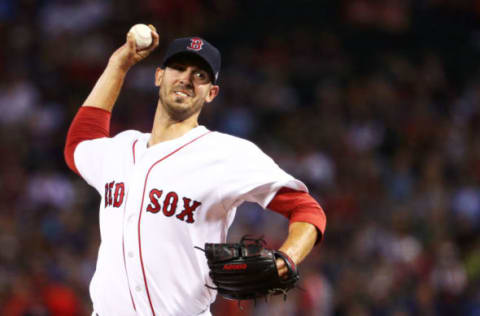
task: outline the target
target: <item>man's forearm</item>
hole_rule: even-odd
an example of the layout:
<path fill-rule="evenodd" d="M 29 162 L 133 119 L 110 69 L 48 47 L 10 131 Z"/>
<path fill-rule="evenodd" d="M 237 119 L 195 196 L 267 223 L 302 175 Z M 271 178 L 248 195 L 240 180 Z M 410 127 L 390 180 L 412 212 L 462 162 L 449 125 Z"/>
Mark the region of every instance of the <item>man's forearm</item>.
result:
<path fill-rule="evenodd" d="M 88 106 L 100 108 L 111 112 L 122 88 L 127 71 L 118 66 L 115 62 L 110 61 L 100 77 L 97 81 L 94 87 L 84 102 L 82 106 Z"/>
<path fill-rule="evenodd" d="M 291 224 L 290 223 L 288 237 L 280 248 L 279 250 L 287 254 L 293 261 L 297 265 L 309 254 L 313 247 L 317 239 L 318 232 L 316 227 L 312 224 L 304 222 L 295 222 Z M 276 263 L 279 275 L 284 276 L 288 270 L 285 263 L 282 259 L 277 259 Z"/>
<path fill-rule="evenodd" d="M 290 223 L 288 237 L 279 250 L 284 252 L 298 265 L 308 254 L 312 249 L 317 239 L 317 230 L 315 226 L 309 223 L 301 222 L 295 222 L 291 224 Z"/>

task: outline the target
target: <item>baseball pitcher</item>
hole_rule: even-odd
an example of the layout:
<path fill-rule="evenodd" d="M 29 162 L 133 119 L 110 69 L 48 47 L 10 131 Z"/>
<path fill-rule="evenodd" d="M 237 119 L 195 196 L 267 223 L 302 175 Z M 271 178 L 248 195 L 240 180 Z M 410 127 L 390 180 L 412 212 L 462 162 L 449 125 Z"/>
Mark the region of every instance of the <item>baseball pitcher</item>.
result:
<path fill-rule="evenodd" d="M 155 28 L 150 25 L 153 43 L 144 49 L 137 49 L 133 34 L 129 32 L 125 43 L 112 54 L 105 69 L 76 115 L 69 129 L 64 152 L 67 165 L 100 193 L 99 219 L 101 240 L 95 273 L 90 284 L 90 293 L 93 305 L 93 315 L 210 315 L 210 305 L 219 293 L 231 299 L 245 299 L 286 292 L 298 279 L 296 267 L 323 236 L 326 222 L 323 210 L 309 194 L 304 184 L 285 172 L 254 144 L 246 140 L 214 131 L 198 124 L 199 113 L 219 94 L 218 80 L 222 57 L 216 47 L 200 37 L 178 38 L 169 45 L 152 79 L 159 92 L 151 134 L 128 129 L 111 138 L 109 134 L 110 116 L 129 69 L 146 57 L 158 46 L 159 38 Z M 290 221 L 288 236 L 278 251 L 269 250 L 259 241 L 246 238 L 237 244 L 225 244 L 228 230 L 234 219 L 237 207 L 245 201 L 250 201 L 285 215 Z M 235 284 L 228 278 L 235 278 Z"/>

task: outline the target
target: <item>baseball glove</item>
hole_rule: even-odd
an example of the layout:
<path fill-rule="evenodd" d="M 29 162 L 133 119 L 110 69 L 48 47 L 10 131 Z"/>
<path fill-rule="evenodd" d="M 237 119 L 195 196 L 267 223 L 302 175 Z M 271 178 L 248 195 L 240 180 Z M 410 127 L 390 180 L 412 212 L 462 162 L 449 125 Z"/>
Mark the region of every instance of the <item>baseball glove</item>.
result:
<path fill-rule="evenodd" d="M 285 300 L 287 291 L 293 288 L 299 279 L 299 275 L 296 267 L 293 261 L 283 252 L 266 248 L 266 242 L 261 238 L 255 239 L 244 236 L 239 243 L 205 243 L 205 253 L 210 271 L 210 276 L 216 287 L 206 286 L 210 288 L 218 290 L 219 294 L 228 299 L 237 300 L 245 300 L 254 299 L 276 295 L 283 294 Z M 285 262 L 288 269 L 286 276 L 279 277 L 276 265 L 276 258 L 282 258 Z"/>

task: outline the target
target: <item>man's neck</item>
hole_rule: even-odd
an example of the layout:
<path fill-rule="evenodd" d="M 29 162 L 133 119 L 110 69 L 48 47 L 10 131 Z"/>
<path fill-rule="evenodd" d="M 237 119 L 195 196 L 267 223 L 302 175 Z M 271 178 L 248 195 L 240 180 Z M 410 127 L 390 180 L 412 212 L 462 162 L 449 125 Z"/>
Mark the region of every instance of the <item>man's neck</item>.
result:
<path fill-rule="evenodd" d="M 176 121 L 171 119 L 169 115 L 165 113 L 162 109 L 158 108 L 157 109 L 155 116 L 152 130 L 150 138 L 148 142 L 149 147 L 161 142 L 172 140 L 181 137 L 194 128 L 198 126 L 198 115 L 193 115 L 185 120 L 181 121 Z"/>

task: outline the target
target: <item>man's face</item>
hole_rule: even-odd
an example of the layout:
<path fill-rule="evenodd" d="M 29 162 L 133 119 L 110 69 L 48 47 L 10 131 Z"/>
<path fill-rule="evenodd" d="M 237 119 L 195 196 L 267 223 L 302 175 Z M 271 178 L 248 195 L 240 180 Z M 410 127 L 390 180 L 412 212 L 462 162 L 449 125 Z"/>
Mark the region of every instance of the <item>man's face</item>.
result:
<path fill-rule="evenodd" d="M 201 110 L 205 102 L 210 102 L 215 98 L 219 91 L 219 87 L 212 84 L 207 68 L 201 61 L 189 56 L 180 56 L 172 58 L 168 63 L 165 69 L 157 68 L 156 77 L 156 86 L 159 86 L 159 97 L 163 107 L 174 120 L 182 121 Z"/>

